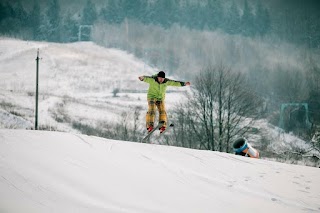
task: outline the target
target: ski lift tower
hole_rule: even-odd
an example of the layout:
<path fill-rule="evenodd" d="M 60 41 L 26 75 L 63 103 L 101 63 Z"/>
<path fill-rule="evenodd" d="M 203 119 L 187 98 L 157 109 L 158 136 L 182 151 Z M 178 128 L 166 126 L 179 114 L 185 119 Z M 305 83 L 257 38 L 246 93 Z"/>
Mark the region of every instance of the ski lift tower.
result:
<path fill-rule="evenodd" d="M 82 40 L 82 36 L 86 36 L 90 38 L 91 31 L 92 29 L 92 25 L 81 25 L 79 26 L 78 35 L 78 41 L 81 41 Z M 83 33 L 83 30 L 89 30 L 90 32 L 89 34 L 85 33 Z"/>
<path fill-rule="evenodd" d="M 309 119 L 309 111 L 308 104 L 306 103 L 282 103 L 280 109 L 280 114 L 279 127 L 282 129 L 284 129 L 284 113 L 286 108 L 292 106 L 297 107 L 301 107 L 302 105 L 305 109 L 305 122 L 306 126 L 310 129 L 312 124 L 311 123 Z"/>

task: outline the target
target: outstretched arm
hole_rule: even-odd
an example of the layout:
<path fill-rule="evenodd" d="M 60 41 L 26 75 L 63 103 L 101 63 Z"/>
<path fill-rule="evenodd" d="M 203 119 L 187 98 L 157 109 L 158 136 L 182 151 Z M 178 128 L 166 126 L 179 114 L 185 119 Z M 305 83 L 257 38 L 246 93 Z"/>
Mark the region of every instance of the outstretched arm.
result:
<path fill-rule="evenodd" d="M 139 80 L 142 81 L 143 81 L 147 78 L 152 78 L 152 79 L 156 77 L 157 77 L 158 74 L 157 73 L 151 76 L 139 76 Z"/>
<path fill-rule="evenodd" d="M 185 86 L 190 86 L 190 82 L 185 82 L 170 80 L 168 78 L 167 85 L 170 86 L 174 86 L 178 87 Z"/>
<path fill-rule="evenodd" d="M 145 83 L 150 83 L 154 80 L 153 76 L 139 76 L 139 80 L 142 81 L 147 82 Z"/>

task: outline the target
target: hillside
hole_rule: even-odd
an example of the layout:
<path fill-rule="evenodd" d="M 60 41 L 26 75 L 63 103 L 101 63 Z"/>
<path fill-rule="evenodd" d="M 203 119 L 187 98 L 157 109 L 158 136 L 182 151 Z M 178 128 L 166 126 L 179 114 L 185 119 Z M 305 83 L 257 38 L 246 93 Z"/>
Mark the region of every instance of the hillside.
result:
<path fill-rule="evenodd" d="M 36 63 L 37 49 L 40 49 L 40 79 L 39 84 L 40 88 L 40 92 L 58 95 L 87 95 L 93 93 L 104 93 L 112 91 L 115 88 L 122 88 L 139 90 L 143 88 L 142 84 L 137 80 L 137 76 L 154 72 L 151 68 L 133 56 L 128 54 L 121 50 L 104 48 L 89 42 L 64 44 L 41 42 L 31 42 L 2 38 L 0 41 L 0 61 L 2 65 L 0 71 L 2 80 L 0 85 L 2 89 L 8 89 L 16 91 L 30 92 L 34 92 L 35 88 L 36 72 Z"/>
<path fill-rule="evenodd" d="M 133 94 L 123 97 L 113 98 L 113 89 L 136 91 L 145 90 L 147 86 L 138 81 L 138 76 L 152 74 L 156 71 L 131 55 L 116 49 L 109 49 L 100 47 L 90 42 L 63 44 L 40 42 L 31 42 L 2 38 L 0 42 L 0 79 L 0 107 L 7 112 L 0 112 L 3 118 L 8 111 L 15 119 L 5 119 L 0 122 L 0 127 L 7 128 L 18 128 L 22 126 L 30 129 L 34 120 L 36 74 L 36 63 L 37 49 L 40 49 L 39 95 L 39 124 L 42 128 L 66 131 L 74 131 L 69 123 L 82 121 L 91 125 L 100 122 L 119 120 L 122 112 L 127 111 L 128 106 L 144 106 L 145 102 L 139 103 L 140 95 Z M 141 97 L 146 98 L 144 93 Z"/>
<path fill-rule="evenodd" d="M 128 113 L 127 123 L 132 123 L 133 112 L 137 109 L 141 111 L 146 110 L 146 94 L 147 84 L 140 82 L 137 76 L 144 75 L 150 75 L 155 73 L 159 70 L 149 66 L 132 55 L 120 50 L 101 47 L 91 42 L 81 42 L 66 44 L 62 44 L 43 42 L 32 42 L 4 38 L 0 40 L 0 79 L 0 110 L 0 116 L 5 118 L 0 120 L 0 128 L 33 128 L 34 119 L 36 72 L 36 63 L 37 49 L 40 49 L 39 98 L 39 125 L 42 129 L 79 132 L 74 126 L 87 125 L 91 127 L 102 126 L 106 123 L 113 125 L 122 121 L 124 114 Z M 179 94 L 172 93 L 167 95 L 167 107 L 182 99 Z M 121 91 L 114 97 L 113 92 L 116 88 Z M 140 116 L 140 120 L 144 119 L 144 111 Z M 145 125 L 140 121 L 139 124 L 141 128 Z M 168 91 L 175 91 L 174 87 Z M 179 89 L 180 93 L 185 89 Z"/>
<path fill-rule="evenodd" d="M 150 75 L 159 70 L 149 66 L 132 55 L 120 50 L 101 47 L 91 42 L 81 42 L 66 44 L 62 44 L 43 42 L 32 42 L 3 38 L 0 41 L 0 128 L 9 129 L 34 129 L 36 63 L 37 49 L 40 49 L 39 102 L 39 128 L 43 130 L 54 130 L 73 133 L 84 133 L 90 135 L 98 135 L 108 138 L 121 138 L 118 128 L 116 134 L 114 129 L 119 125 L 128 129 L 136 127 L 136 141 L 140 141 L 145 132 L 145 113 L 147 109 L 146 98 L 146 90 L 148 85 L 138 80 L 139 75 Z M 266 158 L 265 151 L 275 151 L 281 156 L 284 151 L 310 150 L 310 144 L 289 134 L 284 133 L 264 120 L 260 120 L 255 123 L 253 133 L 246 136 L 250 142 L 261 151 L 261 156 Z M 166 102 L 169 118 L 174 107 L 185 98 L 183 93 L 190 91 L 190 87 L 170 89 L 167 95 Z M 318 166 L 319 162 L 300 162 L 295 160 L 287 162 Z M 114 98 L 113 89 L 121 89 Z M 178 80 L 178 76 L 168 76 Z M 311 157 L 313 153 L 308 152 Z"/>
<path fill-rule="evenodd" d="M 263 212 L 315 212 L 320 210 L 320 170 L 316 168 L 292 165 L 247 158 L 224 153 L 197 150 L 148 144 L 132 143 L 76 134 L 40 131 L 12 130 L 0 130 L 0 211 L 13 213 L 20 212 L 120 212 L 186 212 L 246 212 L 250 211 Z"/>

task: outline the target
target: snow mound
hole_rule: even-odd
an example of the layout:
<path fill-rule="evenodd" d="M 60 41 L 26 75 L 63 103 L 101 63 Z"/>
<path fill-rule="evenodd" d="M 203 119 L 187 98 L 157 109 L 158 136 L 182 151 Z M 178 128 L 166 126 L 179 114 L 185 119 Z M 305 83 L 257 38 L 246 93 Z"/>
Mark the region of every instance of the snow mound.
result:
<path fill-rule="evenodd" d="M 320 170 L 316 168 L 285 164 L 249 158 L 223 153 L 165 146 L 118 141 L 83 135 L 54 132 L 23 130 L 0 130 L 0 212 L 133 212 L 141 213 L 148 212 L 202 212 L 246 212 L 250 211 L 263 212 L 303 212 L 320 211 Z"/>
<path fill-rule="evenodd" d="M 31 129 L 33 125 L 31 122 L 26 120 L 19 116 L 14 115 L 4 110 L 0 109 L 0 128 L 4 128 L 19 129 Z"/>

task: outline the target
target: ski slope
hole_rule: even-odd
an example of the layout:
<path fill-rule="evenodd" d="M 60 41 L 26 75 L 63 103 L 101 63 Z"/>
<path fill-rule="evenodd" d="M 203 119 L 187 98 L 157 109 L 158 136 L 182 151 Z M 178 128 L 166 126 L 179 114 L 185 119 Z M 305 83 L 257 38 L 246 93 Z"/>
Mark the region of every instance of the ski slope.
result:
<path fill-rule="evenodd" d="M 32 129 L 34 120 L 36 77 L 36 64 L 37 50 L 40 50 L 39 75 L 39 126 L 60 131 L 77 132 L 72 126 L 70 121 L 85 124 L 93 127 L 100 126 L 102 122 L 114 125 L 122 119 L 121 114 L 133 111 L 137 106 L 143 110 L 140 120 L 144 120 L 147 103 L 146 96 L 147 84 L 138 80 L 138 76 L 155 74 L 159 70 L 148 65 L 131 54 L 121 50 L 101 47 L 91 42 L 80 42 L 64 44 L 44 42 L 25 41 L 8 38 L 0 38 L 0 110 L 0 117 L 5 117 L 5 120 L 0 119 L 0 128 L 18 128 Z M 179 94 L 167 93 L 167 107 L 175 105 L 181 99 Z M 114 98 L 113 89 L 120 89 L 120 93 Z M 189 88 L 178 88 L 179 93 Z M 141 122 L 139 125 L 144 128 L 145 124 Z M 172 86 L 169 90 L 173 91 L 176 89 Z"/>
<path fill-rule="evenodd" d="M 285 164 L 209 151 L 204 151 L 158 145 L 109 140 L 96 137 L 77 134 L 54 132 L 22 130 L 10 130 L 0 129 L 0 212 L 33 212 L 75 212 L 80 213 L 84 212 L 93 213 L 105 212 L 120 213 L 127 212 L 148 213 L 155 212 L 159 213 L 178 212 L 188 213 L 239 212 L 320 212 L 320 170 L 317 168 Z"/>

